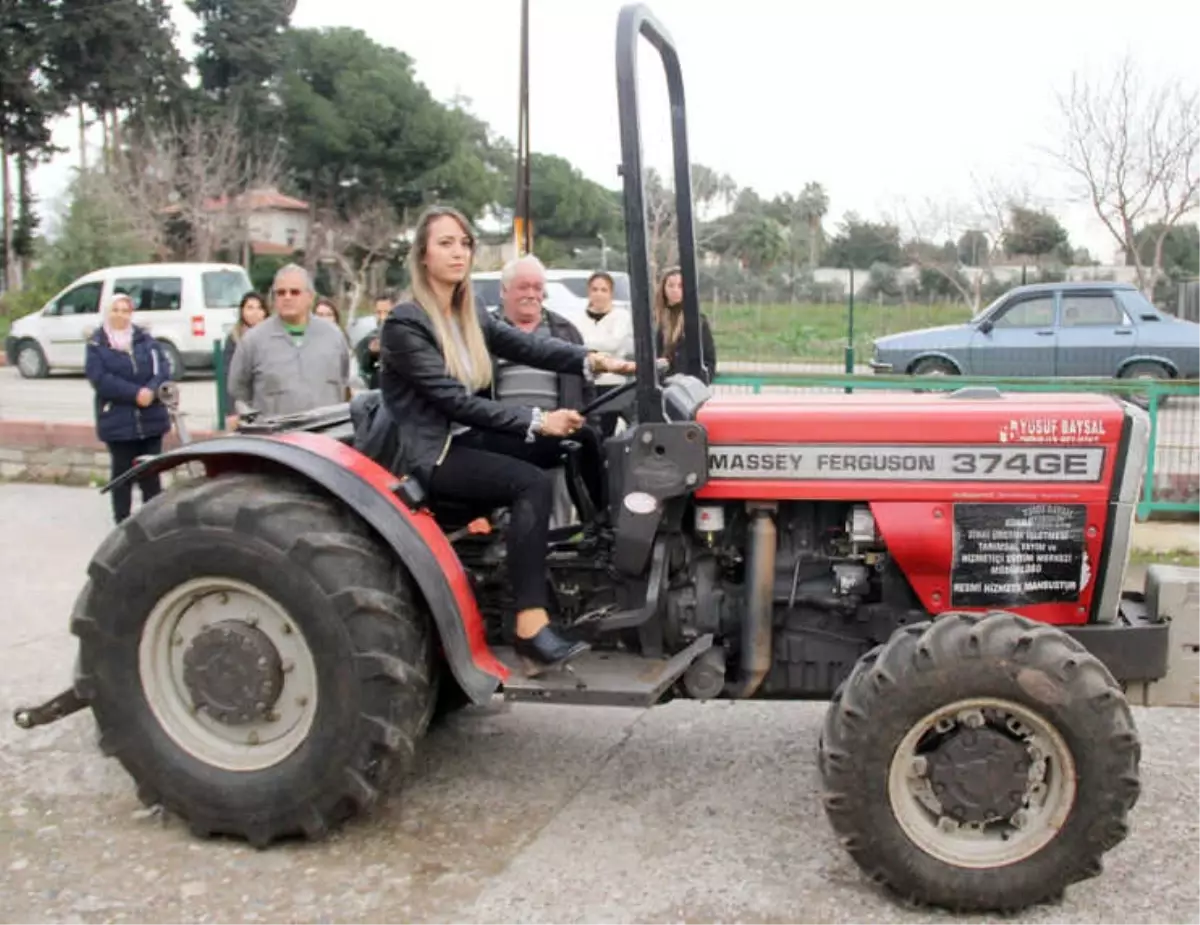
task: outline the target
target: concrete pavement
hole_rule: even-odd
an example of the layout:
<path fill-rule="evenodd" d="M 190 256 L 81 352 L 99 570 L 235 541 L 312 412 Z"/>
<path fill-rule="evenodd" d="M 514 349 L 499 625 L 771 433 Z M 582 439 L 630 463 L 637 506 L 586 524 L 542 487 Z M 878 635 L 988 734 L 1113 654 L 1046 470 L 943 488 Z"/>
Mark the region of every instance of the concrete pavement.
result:
<path fill-rule="evenodd" d="M 123 769 L 99 756 L 89 713 L 26 733 L 9 721 L 13 707 L 57 692 L 69 682 L 75 647 L 66 622 L 89 557 L 110 528 L 107 499 L 90 490 L 0 483 L 0 577 L 7 603 L 0 616 L 0 841 L 0 922 L 230 921 L 831 922 L 961 922 L 937 911 L 904 909 L 866 882 L 833 837 L 822 815 L 814 751 L 824 703 L 675 703 L 649 711 L 524 705 L 469 709 L 427 738 L 417 768 L 385 810 L 318 845 L 292 844 L 259 853 L 237 842 L 194 840 L 177 821 L 157 818 L 142 808 Z M 1143 746 L 1143 791 L 1128 840 L 1108 855 L 1104 875 L 1069 890 L 1063 903 L 1027 911 L 1018 918 L 1028 923 L 1196 921 L 1199 916 L 1195 867 L 1200 815 L 1200 737 L 1194 709 L 1136 709 Z M 1012 918 L 976 917 L 975 922 L 1012 922 Z"/>

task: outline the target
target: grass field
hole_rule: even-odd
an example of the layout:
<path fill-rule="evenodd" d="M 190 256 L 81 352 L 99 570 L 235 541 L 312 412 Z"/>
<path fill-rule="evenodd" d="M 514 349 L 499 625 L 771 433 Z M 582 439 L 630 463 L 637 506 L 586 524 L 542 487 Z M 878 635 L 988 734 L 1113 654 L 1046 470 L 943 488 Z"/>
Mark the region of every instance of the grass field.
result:
<path fill-rule="evenodd" d="M 845 304 L 813 304 L 715 305 L 710 303 L 701 306 L 712 325 L 719 360 L 842 362 L 846 343 L 848 310 Z M 969 319 L 971 311 L 966 306 L 950 304 L 884 306 L 869 304 L 854 306 L 854 338 L 857 360 L 863 362 L 870 359 L 872 340 L 880 336 L 931 326 L 960 323 Z"/>

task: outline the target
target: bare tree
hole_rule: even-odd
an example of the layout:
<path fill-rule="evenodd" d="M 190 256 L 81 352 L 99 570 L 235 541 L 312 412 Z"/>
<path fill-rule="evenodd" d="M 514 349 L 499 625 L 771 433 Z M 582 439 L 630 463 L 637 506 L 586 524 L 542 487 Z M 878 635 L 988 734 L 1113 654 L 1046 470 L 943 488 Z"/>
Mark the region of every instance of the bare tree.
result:
<path fill-rule="evenodd" d="M 914 264 L 943 278 L 975 313 L 982 307 L 982 291 L 989 268 L 1003 255 L 1005 239 L 1013 207 L 1030 207 L 1035 201 L 1027 186 L 1006 182 L 994 177 L 972 176 L 972 193 L 969 199 L 928 200 L 915 209 L 903 201 L 889 220 L 900 229 L 905 240 L 905 253 Z M 973 266 L 966 263 L 956 244 L 968 232 L 980 233 L 987 242 L 986 252 L 977 254 Z"/>
<path fill-rule="evenodd" d="M 240 134 L 236 110 L 231 107 L 215 117 L 192 116 L 169 128 L 151 130 L 130 141 L 129 147 L 114 158 L 110 173 L 115 193 L 124 201 L 141 233 L 164 255 L 173 252 L 185 260 L 208 261 L 223 249 L 243 249 L 250 237 L 249 219 L 256 206 L 256 191 L 273 186 L 280 172 L 281 160 L 277 151 L 261 158 L 251 155 Z M 172 224 L 182 231 L 183 243 L 170 233 Z"/>
<path fill-rule="evenodd" d="M 1080 185 L 1080 198 L 1087 201 L 1119 246 L 1134 259 L 1140 289 L 1150 298 L 1161 268 L 1163 244 L 1171 228 L 1200 206 L 1200 95 L 1195 87 L 1187 87 L 1175 79 L 1156 86 L 1145 86 L 1134 64 L 1127 56 L 1108 80 L 1092 83 L 1075 73 L 1068 93 L 1057 95 L 1066 126 L 1061 150 L 1054 154 Z M 1156 227 L 1153 256 L 1148 265 L 1138 246 L 1137 233 L 1150 226 Z"/>
<path fill-rule="evenodd" d="M 404 227 L 391 204 L 378 199 L 369 203 L 351 216 L 344 218 L 330 212 L 319 215 L 316 260 L 331 265 L 337 288 L 348 295 L 347 330 L 353 323 L 359 306 L 370 286 L 375 273 L 397 255 Z"/>
<path fill-rule="evenodd" d="M 677 227 L 674 190 L 654 168 L 647 168 L 644 185 L 647 222 L 648 246 L 651 264 L 650 269 L 652 290 L 660 272 L 678 261 Z"/>

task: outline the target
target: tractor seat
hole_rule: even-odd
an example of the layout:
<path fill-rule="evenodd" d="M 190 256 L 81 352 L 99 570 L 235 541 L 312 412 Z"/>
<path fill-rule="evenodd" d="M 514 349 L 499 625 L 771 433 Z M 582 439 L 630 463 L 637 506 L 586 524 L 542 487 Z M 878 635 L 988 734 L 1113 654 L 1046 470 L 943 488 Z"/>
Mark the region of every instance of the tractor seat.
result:
<path fill-rule="evenodd" d="M 361 453 L 391 472 L 397 475 L 396 459 L 398 451 L 399 430 L 383 403 L 378 389 L 355 395 L 348 404 L 353 432 L 352 446 Z M 464 502 L 441 500 L 432 503 L 426 486 L 410 475 L 402 479 L 396 493 L 411 510 L 428 509 L 446 532 L 453 532 L 482 516 L 494 520 L 499 511 Z M 564 444 L 563 460 L 558 470 L 556 519 L 564 522 L 571 507 L 586 521 L 595 517 L 594 501 L 590 498 L 579 473 L 579 445 L 569 441 Z"/>

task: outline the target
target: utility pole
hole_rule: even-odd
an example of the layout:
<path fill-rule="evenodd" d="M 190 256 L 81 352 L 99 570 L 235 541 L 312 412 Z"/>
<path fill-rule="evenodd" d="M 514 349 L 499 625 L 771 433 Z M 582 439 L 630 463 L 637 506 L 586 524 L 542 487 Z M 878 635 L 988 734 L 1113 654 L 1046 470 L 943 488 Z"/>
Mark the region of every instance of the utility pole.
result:
<path fill-rule="evenodd" d="M 513 228 L 518 254 L 523 256 L 532 252 L 532 230 L 530 216 L 530 158 L 529 101 L 529 0 L 521 0 L 520 35 L 520 77 L 518 131 L 518 144 L 516 164 L 516 198 Z"/>

